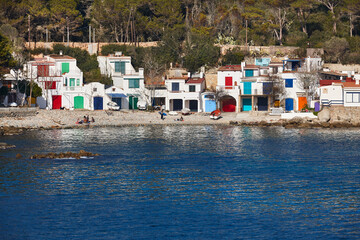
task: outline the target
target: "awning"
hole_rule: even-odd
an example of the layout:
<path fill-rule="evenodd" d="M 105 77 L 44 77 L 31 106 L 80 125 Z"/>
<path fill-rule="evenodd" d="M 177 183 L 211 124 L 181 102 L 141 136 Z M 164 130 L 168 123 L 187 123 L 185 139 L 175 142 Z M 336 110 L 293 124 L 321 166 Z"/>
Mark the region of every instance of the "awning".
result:
<path fill-rule="evenodd" d="M 107 95 L 111 97 L 112 98 L 125 98 L 128 97 L 124 94 L 120 93 L 108 93 Z"/>

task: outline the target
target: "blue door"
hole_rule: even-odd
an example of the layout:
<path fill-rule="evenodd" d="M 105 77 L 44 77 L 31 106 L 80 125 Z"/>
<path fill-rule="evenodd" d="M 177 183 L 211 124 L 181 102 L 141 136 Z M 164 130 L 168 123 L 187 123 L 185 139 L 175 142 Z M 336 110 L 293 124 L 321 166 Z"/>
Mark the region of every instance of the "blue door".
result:
<path fill-rule="evenodd" d="M 216 104 L 215 100 L 205 100 L 205 112 L 211 112 L 215 110 L 216 110 Z"/>
<path fill-rule="evenodd" d="M 258 111 L 268 111 L 268 98 L 266 97 L 259 97 L 258 100 Z"/>
<path fill-rule="evenodd" d="M 293 107 L 294 105 L 294 100 L 290 98 L 286 98 L 288 99 L 285 99 L 285 110 L 287 111 L 291 111 L 295 108 Z"/>
<path fill-rule="evenodd" d="M 101 97 L 94 97 L 94 110 L 103 110 L 103 98 Z"/>
<path fill-rule="evenodd" d="M 243 111 L 251 111 L 252 109 L 252 99 L 250 98 L 244 98 L 243 101 Z"/>

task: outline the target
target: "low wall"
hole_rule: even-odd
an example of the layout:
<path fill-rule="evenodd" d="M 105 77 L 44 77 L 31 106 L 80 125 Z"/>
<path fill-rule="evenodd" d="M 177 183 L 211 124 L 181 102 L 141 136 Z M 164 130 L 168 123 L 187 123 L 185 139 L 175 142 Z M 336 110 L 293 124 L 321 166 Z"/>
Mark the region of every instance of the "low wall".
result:
<path fill-rule="evenodd" d="M 38 108 L 13 108 L 9 107 L 11 108 L 0 108 L 0 118 L 3 117 L 20 117 L 33 116 L 37 114 Z"/>
<path fill-rule="evenodd" d="M 336 72 L 345 71 L 355 71 L 355 73 L 360 73 L 360 64 L 352 64 L 348 65 L 336 64 L 325 63 L 327 64 L 324 64 L 324 68 L 327 68 L 331 70 L 332 71 L 338 71 Z"/>
<path fill-rule="evenodd" d="M 309 113 L 303 112 L 305 113 L 299 112 L 301 113 L 285 113 L 281 114 L 281 119 L 287 119 L 287 120 L 295 118 L 295 117 L 306 118 L 316 119 L 318 117 L 316 116 L 311 112 Z"/>

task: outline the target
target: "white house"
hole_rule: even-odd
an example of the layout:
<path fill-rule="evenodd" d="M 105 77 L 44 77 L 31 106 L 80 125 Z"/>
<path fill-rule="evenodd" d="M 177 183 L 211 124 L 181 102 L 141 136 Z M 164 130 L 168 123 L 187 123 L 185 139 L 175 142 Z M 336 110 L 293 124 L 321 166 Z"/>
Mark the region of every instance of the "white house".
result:
<path fill-rule="evenodd" d="M 123 56 L 121 52 L 117 52 L 108 56 L 98 56 L 97 61 L 98 59 L 101 74 L 106 75 L 112 78 L 113 82 L 113 86 L 123 90 L 123 94 L 125 94 L 127 99 L 122 102 L 122 108 L 127 109 L 137 109 L 137 102 L 140 100 L 145 100 L 143 96 L 144 91 L 146 91 L 144 83 L 144 69 L 140 67 L 137 73 L 131 63 L 131 56 Z"/>
<path fill-rule="evenodd" d="M 193 112 L 201 112 L 202 110 L 201 105 L 202 107 L 201 100 L 201 94 L 205 89 L 205 81 L 204 74 L 201 72 L 199 76 L 195 75 L 191 77 L 189 76 L 175 77 L 168 77 L 165 81 L 165 85 L 167 89 L 166 109 L 170 111 L 179 111 L 185 108 L 189 109 Z"/>
<path fill-rule="evenodd" d="M 243 73 L 242 68 L 243 65 L 226 65 L 228 66 L 223 66 L 218 69 L 217 75 L 217 91 L 224 91 L 225 96 L 222 97 L 220 104 L 221 104 L 220 108 L 224 111 L 237 112 L 239 111 L 241 105 L 241 101 L 239 97 L 240 95 L 240 84 Z"/>

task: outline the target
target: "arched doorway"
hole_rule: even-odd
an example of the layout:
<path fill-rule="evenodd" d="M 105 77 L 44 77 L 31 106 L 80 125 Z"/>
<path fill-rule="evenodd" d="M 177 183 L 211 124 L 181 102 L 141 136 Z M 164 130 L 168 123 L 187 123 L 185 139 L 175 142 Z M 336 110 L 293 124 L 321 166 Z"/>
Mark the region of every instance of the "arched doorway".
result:
<path fill-rule="evenodd" d="M 236 110 L 236 102 L 235 98 L 234 98 L 231 96 L 224 96 L 221 100 L 222 111 L 225 112 L 235 112 Z"/>

